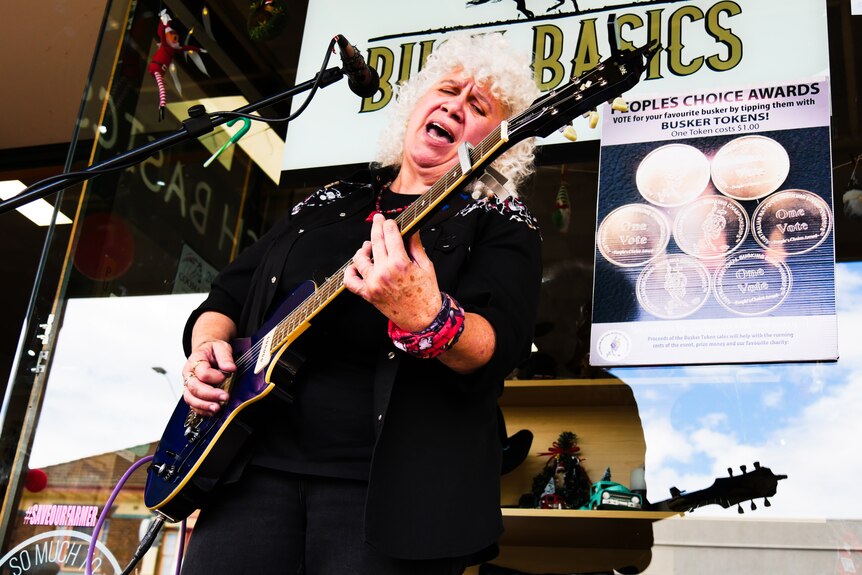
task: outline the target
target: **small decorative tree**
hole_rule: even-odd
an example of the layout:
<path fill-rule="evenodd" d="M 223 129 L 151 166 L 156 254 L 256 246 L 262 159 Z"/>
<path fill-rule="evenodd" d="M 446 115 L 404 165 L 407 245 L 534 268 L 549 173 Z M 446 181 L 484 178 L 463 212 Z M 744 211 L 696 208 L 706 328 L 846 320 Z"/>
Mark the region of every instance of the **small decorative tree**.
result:
<path fill-rule="evenodd" d="M 550 456 L 541 473 L 534 477 L 531 491 L 533 506 L 540 508 L 578 509 L 589 500 L 591 482 L 581 463 L 583 458 L 579 456 L 580 448 L 577 444 L 577 436 L 573 432 L 564 431 L 548 450 L 538 454 L 542 456 Z"/>

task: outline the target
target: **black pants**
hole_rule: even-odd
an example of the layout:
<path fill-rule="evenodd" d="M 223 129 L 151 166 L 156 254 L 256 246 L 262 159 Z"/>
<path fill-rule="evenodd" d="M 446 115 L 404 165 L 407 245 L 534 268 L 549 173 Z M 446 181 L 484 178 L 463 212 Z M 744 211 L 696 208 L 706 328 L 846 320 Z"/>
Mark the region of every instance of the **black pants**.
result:
<path fill-rule="evenodd" d="M 250 574 L 266 575 L 459 575 L 466 568 L 466 559 L 460 558 L 419 561 L 398 560 L 379 553 L 364 542 L 363 525 L 366 482 L 296 475 L 250 466 L 237 483 L 222 488 L 199 516 L 183 563 L 182 575 Z"/>

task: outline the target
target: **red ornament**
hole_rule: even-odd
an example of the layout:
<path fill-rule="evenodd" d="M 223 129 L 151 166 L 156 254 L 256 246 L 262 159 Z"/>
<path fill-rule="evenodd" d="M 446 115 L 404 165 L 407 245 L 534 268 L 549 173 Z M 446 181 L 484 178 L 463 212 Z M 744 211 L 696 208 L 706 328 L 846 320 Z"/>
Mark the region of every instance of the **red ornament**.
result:
<path fill-rule="evenodd" d="M 24 488 L 31 492 L 36 493 L 42 491 L 47 486 L 48 480 L 47 474 L 41 469 L 29 469 L 27 472 L 24 483 Z"/>
<path fill-rule="evenodd" d="M 179 35 L 173 26 L 171 18 L 164 8 L 159 14 L 159 22 L 157 30 L 159 41 L 157 51 L 148 66 L 148 72 L 156 79 L 159 95 L 159 120 L 163 120 L 166 103 L 166 93 L 164 83 L 164 74 L 170 71 L 174 79 L 178 92 L 182 93 L 178 79 L 171 68 L 172 60 L 177 53 L 183 53 L 192 60 L 199 70 L 208 76 L 209 75 L 198 53 L 207 53 L 202 48 L 181 43 Z"/>
<path fill-rule="evenodd" d="M 134 237 L 125 221 L 109 212 L 89 215 L 84 219 L 73 260 L 75 268 L 88 278 L 98 281 L 112 280 L 124 274 L 131 266 L 135 250 Z"/>

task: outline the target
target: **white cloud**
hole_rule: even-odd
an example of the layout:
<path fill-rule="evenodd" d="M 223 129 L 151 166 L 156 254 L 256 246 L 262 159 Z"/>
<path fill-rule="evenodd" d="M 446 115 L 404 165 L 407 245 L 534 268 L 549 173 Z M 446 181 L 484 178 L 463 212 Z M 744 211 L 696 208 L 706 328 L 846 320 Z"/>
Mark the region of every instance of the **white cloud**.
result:
<path fill-rule="evenodd" d="M 185 359 L 181 347 L 181 336 L 186 317 L 204 298 L 203 294 L 192 295 L 70 299 L 58 338 L 43 406 L 36 431 L 29 465 L 34 468 L 64 462 L 158 440 L 178 399 L 181 385 L 180 370 Z M 167 373 L 163 375 L 152 370 L 156 366 L 163 368 Z"/>
<path fill-rule="evenodd" d="M 761 396 L 763 405 L 769 408 L 777 408 L 781 406 L 784 396 L 784 390 L 780 388 L 766 390 Z"/>
<path fill-rule="evenodd" d="M 772 499 L 773 506 L 767 509 L 758 501 L 758 514 L 775 517 L 858 519 L 858 505 L 847 505 L 847 499 L 836 494 L 853 494 L 858 488 L 858 478 L 862 476 L 862 459 L 858 455 L 857 438 L 862 437 L 862 380 L 862 373 L 855 373 L 844 382 L 830 382 L 823 393 L 801 409 L 797 416 L 748 443 L 733 433 L 722 433 L 712 428 L 714 421 L 688 434 L 675 429 L 667 417 L 654 417 L 662 412 L 655 410 L 642 410 L 647 451 L 646 471 L 650 499 L 654 501 L 665 498 L 671 485 L 687 491 L 694 491 L 708 487 L 715 477 L 727 477 L 727 467 L 733 467 L 735 475 L 740 473 L 738 466 L 743 464 L 752 470 L 753 462 L 758 461 L 778 474 L 788 474 L 788 479 L 779 482 L 777 495 Z M 713 506 L 699 510 L 698 515 L 720 515 L 737 512 Z"/>

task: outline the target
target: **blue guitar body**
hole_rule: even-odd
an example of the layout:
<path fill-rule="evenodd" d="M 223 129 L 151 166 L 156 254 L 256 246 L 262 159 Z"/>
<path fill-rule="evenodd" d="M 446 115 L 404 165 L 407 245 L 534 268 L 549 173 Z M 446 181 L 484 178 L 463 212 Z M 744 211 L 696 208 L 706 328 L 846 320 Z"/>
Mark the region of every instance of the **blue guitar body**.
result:
<path fill-rule="evenodd" d="M 259 400 L 272 395 L 290 400 L 287 386 L 299 365 L 288 361 L 284 354 L 278 354 L 271 361 L 279 361 L 284 369 L 278 385 L 270 380 L 273 369 L 269 368 L 255 372 L 255 361 L 237 362 L 237 370 L 224 385 L 229 391 L 229 399 L 214 416 L 198 416 L 191 411 L 184 400 L 180 400 L 169 420 L 150 465 L 144 492 L 144 501 L 148 508 L 172 521 L 179 521 L 201 506 L 224 472 L 242 448 L 252 431 L 248 408 Z M 249 338 L 238 338 L 232 342 L 235 359 L 248 354 L 285 317 L 315 291 L 314 282 L 307 282 L 300 285 L 273 313 L 270 320 Z"/>

